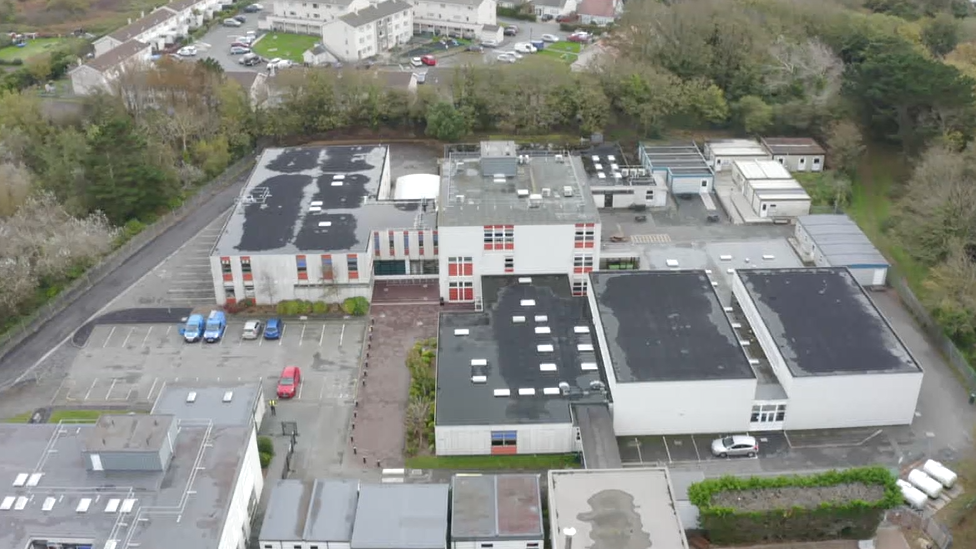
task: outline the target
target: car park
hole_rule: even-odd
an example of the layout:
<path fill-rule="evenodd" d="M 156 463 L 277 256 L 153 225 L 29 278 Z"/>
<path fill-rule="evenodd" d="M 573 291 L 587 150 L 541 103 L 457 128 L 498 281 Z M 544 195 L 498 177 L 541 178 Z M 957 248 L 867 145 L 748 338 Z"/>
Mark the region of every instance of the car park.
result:
<path fill-rule="evenodd" d="M 228 19 L 223 20 L 223 25 L 229 27 L 240 27 L 244 24 L 237 20 L 232 18 L 228 18 Z"/>
<path fill-rule="evenodd" d="M 268 320 L 264 330 L 264 339 L 269 340 L 275 340 L 281 337 L 283 329 L 283 324 L 281 320 L 277 318 L 272 318 Z"/>
<path fill-rule="evenodd" d="M 559 37 L 555 35 L 551 34 L 543 34 L 541 37 L 542 41 L 549 43 L 554 43 L 559 41 Z"/>
<path fill-rule="evenodd" d="M 226 316 L 223 311 L 213 310 L 208 314 L 203 338 L 206 343 L 215 343 L 221 341 L 226 329 Z"/>
<path fill-rule="evenodd" d="M 286 366 L 283 370 L 279 379 L 276 392 L 278 398 L 292 398 L 296 396 L 301 382 L 301 370 L 296 366 Z"/>
<path fill-rule="evenodd" d="M 184 57 L 189 57 L 196 56 L 198 52 L 197 47 L 190 45 L 192 46 L 187 46 L 183 47 L 178 50 L 177 55 Z"/>
<path fill-rule="evenodd" d="M 420 58 L 422 64 L 426 66 L 436 66 L 437 62 L 435 57 L 431 55 L 425 55 Z"/>
<path fill-rule="evenodd" d="M 259 320 L 250 320 L 245 323 L 242 335 L 242 339 L 251 340 L 256 339 L 260 336 L 262 329 L 262 322 Z"/>
<path fill-rule="evenodd" d="M 514 48 L 515 52 L 520 53 L 525 53 L 529 54 L 537 52 L 537 48 L 531 44 L 522 42 L 523 43 L 515 43 Z"/>
<path fill-rule="evenodd" d="M 250 46 L 255 40 L 254 36 L 247 35 L 245 36 L 241 36 L 234 39 L 234 44 L 241 44 L 246 46 Z"/>
<path fill-rule="evenodd" d="M 246 54 L 251 52 L 250 48 L 243 46 L 235 45 L 230 48 L 231 55 L 241 55 Z"/>
<path fill-rule="evenodd" d="M 419 57 L 415 57 L 411 59 L 411 65 L 415 67 L 419 67 L 423 65 L 422 59 Z"/>
<path fill-rule="evenodd" d="M 757 440 L 754 437 L 746 435 L 730 435 L 712 441 L 711 447 L 711 451 L 714 456 L 722 458 L 743 456 L 748 457 L 755 457 L 758 453 L 759 449 Z"/>

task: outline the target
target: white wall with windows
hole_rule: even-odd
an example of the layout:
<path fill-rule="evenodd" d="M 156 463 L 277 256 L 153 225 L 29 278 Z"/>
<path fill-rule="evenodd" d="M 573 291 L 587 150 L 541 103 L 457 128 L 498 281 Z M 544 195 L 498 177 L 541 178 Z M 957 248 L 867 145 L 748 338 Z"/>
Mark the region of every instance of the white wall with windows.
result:
<path fill-rule="evenodd" d="M 403 3 L 403 10 L 370 22 L 355 26 L 348 23 L 347 18 L 336 18 L 322 26 L 322 42 L 328 51 L 343 61 L 350 62 L 368 58 L 408 43 L 413 35 L 413 16 L 409 4 Z"/>
<path fill-rule="evenodd" d="M 435 426 L 435 446 L 437 455 L 498 455 L 556 453 L 567 453 L 575 451 L 576 443 L 576 429 L 574 425 L 570 423 L 457 426 Z"/>
<path fill-rule="evenodd" d="M 413 14 L 414 32 L 432 32 L 438 34 L 445 34 L 462 35 L 466 37 L 476 37 L 484 25 L 497 25 L 496 4 L 495 0 L 424 0 L 413 0 L 414 6 Z"/>
<path fill-rule="evenodd" d="M 591 186 L 591 192 L 598 208 L 611 209 L 628 208 L 634 205 L 645 205 L 649 207 L 664 207 L 667 203 L 667 192 L 665 188 L 652 185 L 633 185 L 624 187 L 617 186 L 605 187 Z"/>
<path fill-rule="evenodd" d="M 372 253 L 346 253 L 332 254 L 221 256 L 211 256 L 211 269 L 214 282 L 216 302 L 221 305 L 233 304 L 249 298 L 260 304 L 270 304 L 293 299 L 335 302 L 351 297 L 361 296 L 369 298 L 371 294 Z"/>
<path fill-rule="evenodd" d="M 316 2 L 277 0 L 272 3 L 272 13 L 268 15 L 266 22 L 270 29 L 293 33 L 318 35 L 322 33 L 323 25 L 342 15 L 366 8 L 371 4 L 370 0 L 328 1 Z"/>
<path fill-rule="evenodd" d="M 426 276 L 437 278 L 438 267 L 439 237 L 437 230 L 426 229 L 416 230 L 395 230 L 374 232 L 372 249 L 374 255 L 373 264 L 375 277 L 390 279 Z"/>

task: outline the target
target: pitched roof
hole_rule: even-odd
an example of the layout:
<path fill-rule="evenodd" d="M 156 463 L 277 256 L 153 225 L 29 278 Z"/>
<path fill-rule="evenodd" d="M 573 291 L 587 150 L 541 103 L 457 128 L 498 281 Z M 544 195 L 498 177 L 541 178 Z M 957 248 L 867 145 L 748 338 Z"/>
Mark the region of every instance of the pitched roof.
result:
<path fill-rule="evenodd" d="M 201 0 L 172 0 L 164 6 L 173 10 L 179 12 L 192 7 L 203 1 Z"/>
<path fill-rule="evenodd" d="M 407 2 L 400 0 L 388 0 L 342 16 L 338 19 L 340 19 L 352 27 L 360 27 L 400 12 L 410 10 L 412 6 Z"/>
<path fill-rule="evenodd" d="M 148 44 L 135 40 L 130 40 L 126 42 L 89 62 L 87 66 L 91 67 L 99 72 L 103 72 L 129 59 L 150 47 Z"/>
<path fill-rule="evenodd" d="M 263 74 L 253 71 L 226 71 L 224 75 L 240 84 L 244 89 L 249 91 L 260 76 L 264 76 Z"/>
<path fill-rule="evenodd" d="M 616 15 L 614 5 L 614 0 L 583 0 L 577 10 L 580 15 L 587 15 L 601 17 L 613 17 Z"/>
<path fill-rule="evenodd" d="M 137 20 L 128 25 L 109 34 L 111 37 L 123 42 L 135 38 L 140 34 L 149 30 L 163 23 L 176 16 L 177 12 L 165 6 Z"/>

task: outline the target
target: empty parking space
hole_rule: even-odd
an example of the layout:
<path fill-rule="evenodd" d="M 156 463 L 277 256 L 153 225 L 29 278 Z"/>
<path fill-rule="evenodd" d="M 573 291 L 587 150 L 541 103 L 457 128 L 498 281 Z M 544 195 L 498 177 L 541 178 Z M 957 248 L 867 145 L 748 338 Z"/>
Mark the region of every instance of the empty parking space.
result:
<path fill-rule="evenodd" d="M 259 347 L 310 348 L 318 347 L 341 348 L 356 338 L 350 328 L 350 340 L 347 341 L 345 323 L 321 322 L 300 322 L 286 323 L 279 339 L 267 340 L 262 337 L 257 339 L 244 339 L 243 334 L 244 321 L 234 321 L 227 324 L 224 338 L 214 343 L 186 343 L 180 333 L 180 326 L 173 324 L 143 324 L 99 325 L 94 328 L 86 343 L 84 348 L 124 349 L 133 350 L 143 348 L 181 350 L 189 346 L 198 345 L 208 347 Z"/>
<path fill-rule="evenodd" d="M 720 458 L 711 454 L 711 442 L 726 435 L 724 434 L 672 435 L 660 436 L 619 437 L 618 442 L 623 462 L 629 465 L 661 463 L 662 464 L 676 464 L 706 462 L 730 459 L 738 460 L 788 456 L 792 449 L 786 434 L 780 432 L 752 433 L 757 440 L 759 447 L 759 454 L 754 458 L 743 457 L 727 458 Z"/>
<path fill-rule="evenodd" d="M 701 457 L 699 451 L 696 441 L 693 436 L 678 436 L 674 435 L 662 437 L 665 442 L 671 462 L 683 462 L 700 461 Z"/>

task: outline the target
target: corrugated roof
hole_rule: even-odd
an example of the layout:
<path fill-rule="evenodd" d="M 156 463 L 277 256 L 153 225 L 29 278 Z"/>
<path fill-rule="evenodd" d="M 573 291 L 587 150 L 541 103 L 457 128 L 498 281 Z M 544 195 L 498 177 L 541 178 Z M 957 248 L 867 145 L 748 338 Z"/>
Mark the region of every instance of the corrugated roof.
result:
<path fill-rule="evenodd" d="M 797 219 L 797 225 L 805 231 L 829 263 L 833 266 L 873 265 L 886 266 L 890 264 L 863 232 L 848 216 L 841 214 L 804 215 Z"/>

